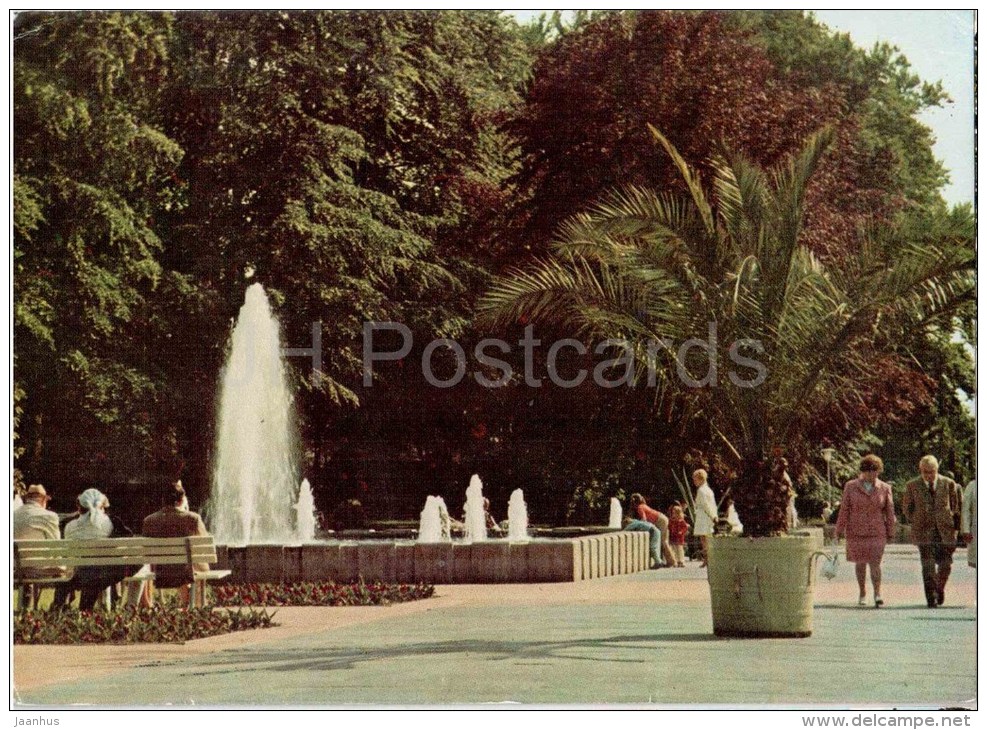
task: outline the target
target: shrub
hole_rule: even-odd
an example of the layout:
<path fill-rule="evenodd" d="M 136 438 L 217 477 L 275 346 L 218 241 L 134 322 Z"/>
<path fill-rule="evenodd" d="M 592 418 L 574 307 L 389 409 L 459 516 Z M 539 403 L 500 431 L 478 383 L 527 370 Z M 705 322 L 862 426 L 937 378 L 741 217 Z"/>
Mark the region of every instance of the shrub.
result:
<path fill-rule="evenodd" d="M 185 641 L 238 631 L 275 626 L 273 622 L 274 613 L 254 609 L 231 611 L 215 611 L 208 608 L 181 610 L 160 606 L 149 608 L 129 608 L 116 612 L 66 610 L 62 611 L 47 611 L 27 610 L 14 615 L 14 644 L 157 643 L 180 643 Z"/>
<path fill-rule="evenodd" d="M 410 585 L 406 584 L 365 583 L 361 581 L 356 583 L 342 584 L 333 582 L 267 583 L 230 584 L 214 586 L 214 601 L 217 606 L 366 606 L 385 605 L 423 599 L 434 595 L 434 586 L 423 584 Z"/>

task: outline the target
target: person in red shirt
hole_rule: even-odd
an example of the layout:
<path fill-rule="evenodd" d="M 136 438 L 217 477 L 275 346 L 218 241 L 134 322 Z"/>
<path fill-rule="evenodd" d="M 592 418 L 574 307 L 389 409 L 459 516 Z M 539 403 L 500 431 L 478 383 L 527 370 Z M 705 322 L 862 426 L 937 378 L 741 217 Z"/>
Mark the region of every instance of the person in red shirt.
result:
<path fill-rule="evenodd" d="M 669 539 L 675 559 L 675 567 L 685 567 L 684 559 L 685 557 L 685 546 L 690 525 L 684 517 L 684 513 L 682 507 L 676 504 L 672 506 L 670 510 L 669 529 L 670 535 Z"/>
<path fill-rule="evenodd" d="M 669 541 L 669 518 L 659 511 L 647 505 L 645 498 L 639 492 L 631 495 L 629 503 L 632 515 L 641 520 L 654 524 L 661 533 L 662 551 L 666 565 L 674 566 L 676 562 Z"/>

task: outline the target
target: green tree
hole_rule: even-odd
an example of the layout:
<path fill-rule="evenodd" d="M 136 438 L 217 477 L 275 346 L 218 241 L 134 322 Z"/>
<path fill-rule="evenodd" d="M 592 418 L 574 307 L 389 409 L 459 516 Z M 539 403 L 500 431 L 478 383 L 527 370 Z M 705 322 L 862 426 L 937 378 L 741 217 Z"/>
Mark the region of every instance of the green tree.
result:
<path fill-rule="evenodd" d="M 157 13 L 111 13 L 18 14 L 14 29 L 14 243 L 16 379 L 22 409 L 19 436 L 27 441 L 21 462 L 31 473 L 70 478 L 88 469 L 109 467 L 114 443 L 134 442 L 151 452 L 159 436 L 154 419 L 155 403 L 164 395 L 165 381 L 150 355 L 158 331 L 149 322 L 155 299 L 184 287 L 186 282 L 160 266 L 161 242 L 154 219 L 180 204 L 171 177 L 181 158 L 181 148 L 159 130 L 160 91 L 167 77 L 170 18 Z"/>
<path fill-rule="evenodd" d="M 374 400 L 362 388 L 362 327 L 368 321 L 399 321 L 411 327 L 417 339 L 460 335 L 494 243 L 507 190 L 503 183 L 517 163 L 499 124 L 518 97 L 514 85 L 527 66 L 527 55 L 513 23 L 493 12 L 364 12 L 189 13 L 178 16 L 176 31 L 177 63 L 167 128 L 187 151 L 179 174 L 190 204 L 173 219 L 168 255 L 175 265 L 223 294 L 227 316 L 233 316 L 242 301 L 245 268 L 252 267 L 274 301 L 287 345 L 303 348 L 311 342 L 311 324 L 322 321 L 323 377 L 313 382 L 308 361 L 295 361 L 304 426 L 318 472 L 336 450 L 340 425 L 353 422 L 342 408 Z M 380 415 L 369 411 L 360 426 L 373 434 Z M 406 407 L 420 410 L 420 392 Z M 418 438 L 407 432 L 399 443 Z"/>

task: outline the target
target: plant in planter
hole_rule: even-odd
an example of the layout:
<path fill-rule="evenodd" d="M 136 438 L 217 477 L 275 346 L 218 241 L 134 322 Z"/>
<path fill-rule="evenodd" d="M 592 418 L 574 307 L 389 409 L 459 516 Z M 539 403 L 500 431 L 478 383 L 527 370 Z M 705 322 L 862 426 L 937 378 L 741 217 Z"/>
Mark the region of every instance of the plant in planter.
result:
<path fill-rule="evenodd" d="M 700 419 L 736 465 L 738 476 L 731 490 L 748 537 L 768 538 L 785 534 L 788 486 L 775 462 L 782 450 L 796 467 L 809 451 L 805 436 L 818 413 L 849 407 L 873 382 L 872 360 L 879 354 L 876 343 L 908 327 L 948 327 L 957 306 L 975 296 L 973 222 L 968 208 L 925 214 L 921 219 L 862 231 L 856 248 L 821 260 L 801 242 L 807 188 L 835 134 L 828 128 L 808 138 L 801 151 L 766 171 L 734 152 L 724 151 L 709 162 L 714 176 L 707 191 L 698 174 L 657 129 L 650 130 L 678 169 L 687 193 L 685 197 L 633 187 L 619 190 L 561 226 L 551 257 L 497 279 L 480 303 L 480 313 L 500 324 L 522 321 L 552 322 L 586 338 L 604 338 L 631 355 L 637 379 L 657 388 L 656 402 L 676 401 L 687 418 Z M 694 358 L 696 348 L 676 347 L 699 336 L 704 339 L 705 358 Z M 719 372 L 725 350 L 732 369 L 725 378 Z"/>

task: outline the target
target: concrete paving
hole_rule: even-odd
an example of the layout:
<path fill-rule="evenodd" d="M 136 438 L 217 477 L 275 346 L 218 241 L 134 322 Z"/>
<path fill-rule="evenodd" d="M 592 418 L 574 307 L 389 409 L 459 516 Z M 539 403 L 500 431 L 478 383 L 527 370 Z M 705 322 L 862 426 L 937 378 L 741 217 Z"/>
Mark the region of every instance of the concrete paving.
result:
<path fill-rule="evenodd" d="M 965 564 L 965 551 L 958 551 L 945 607 L 933 610 L 925 608 L 916 549 L 908 546 L 890 546 L 885 558 L 885 608 L 857 607 L 852 566 L 842 562 L 840 575 L 831 582 L 821 579 L 816 590 L 814 634 L 806 639 L 738 640 L 713 637 L 705 572 L 694 562 L 685 567 L 564 584 L 440 585 L 433 599 L 389 607 L 277 609 L 280 627 L 209 638 L 172 646 L 14 647 L 14 701 L 17 708 L 191 706 L 475 705 L 479 704 L 723 706 L 976 708 L 976 572 Z"/>

